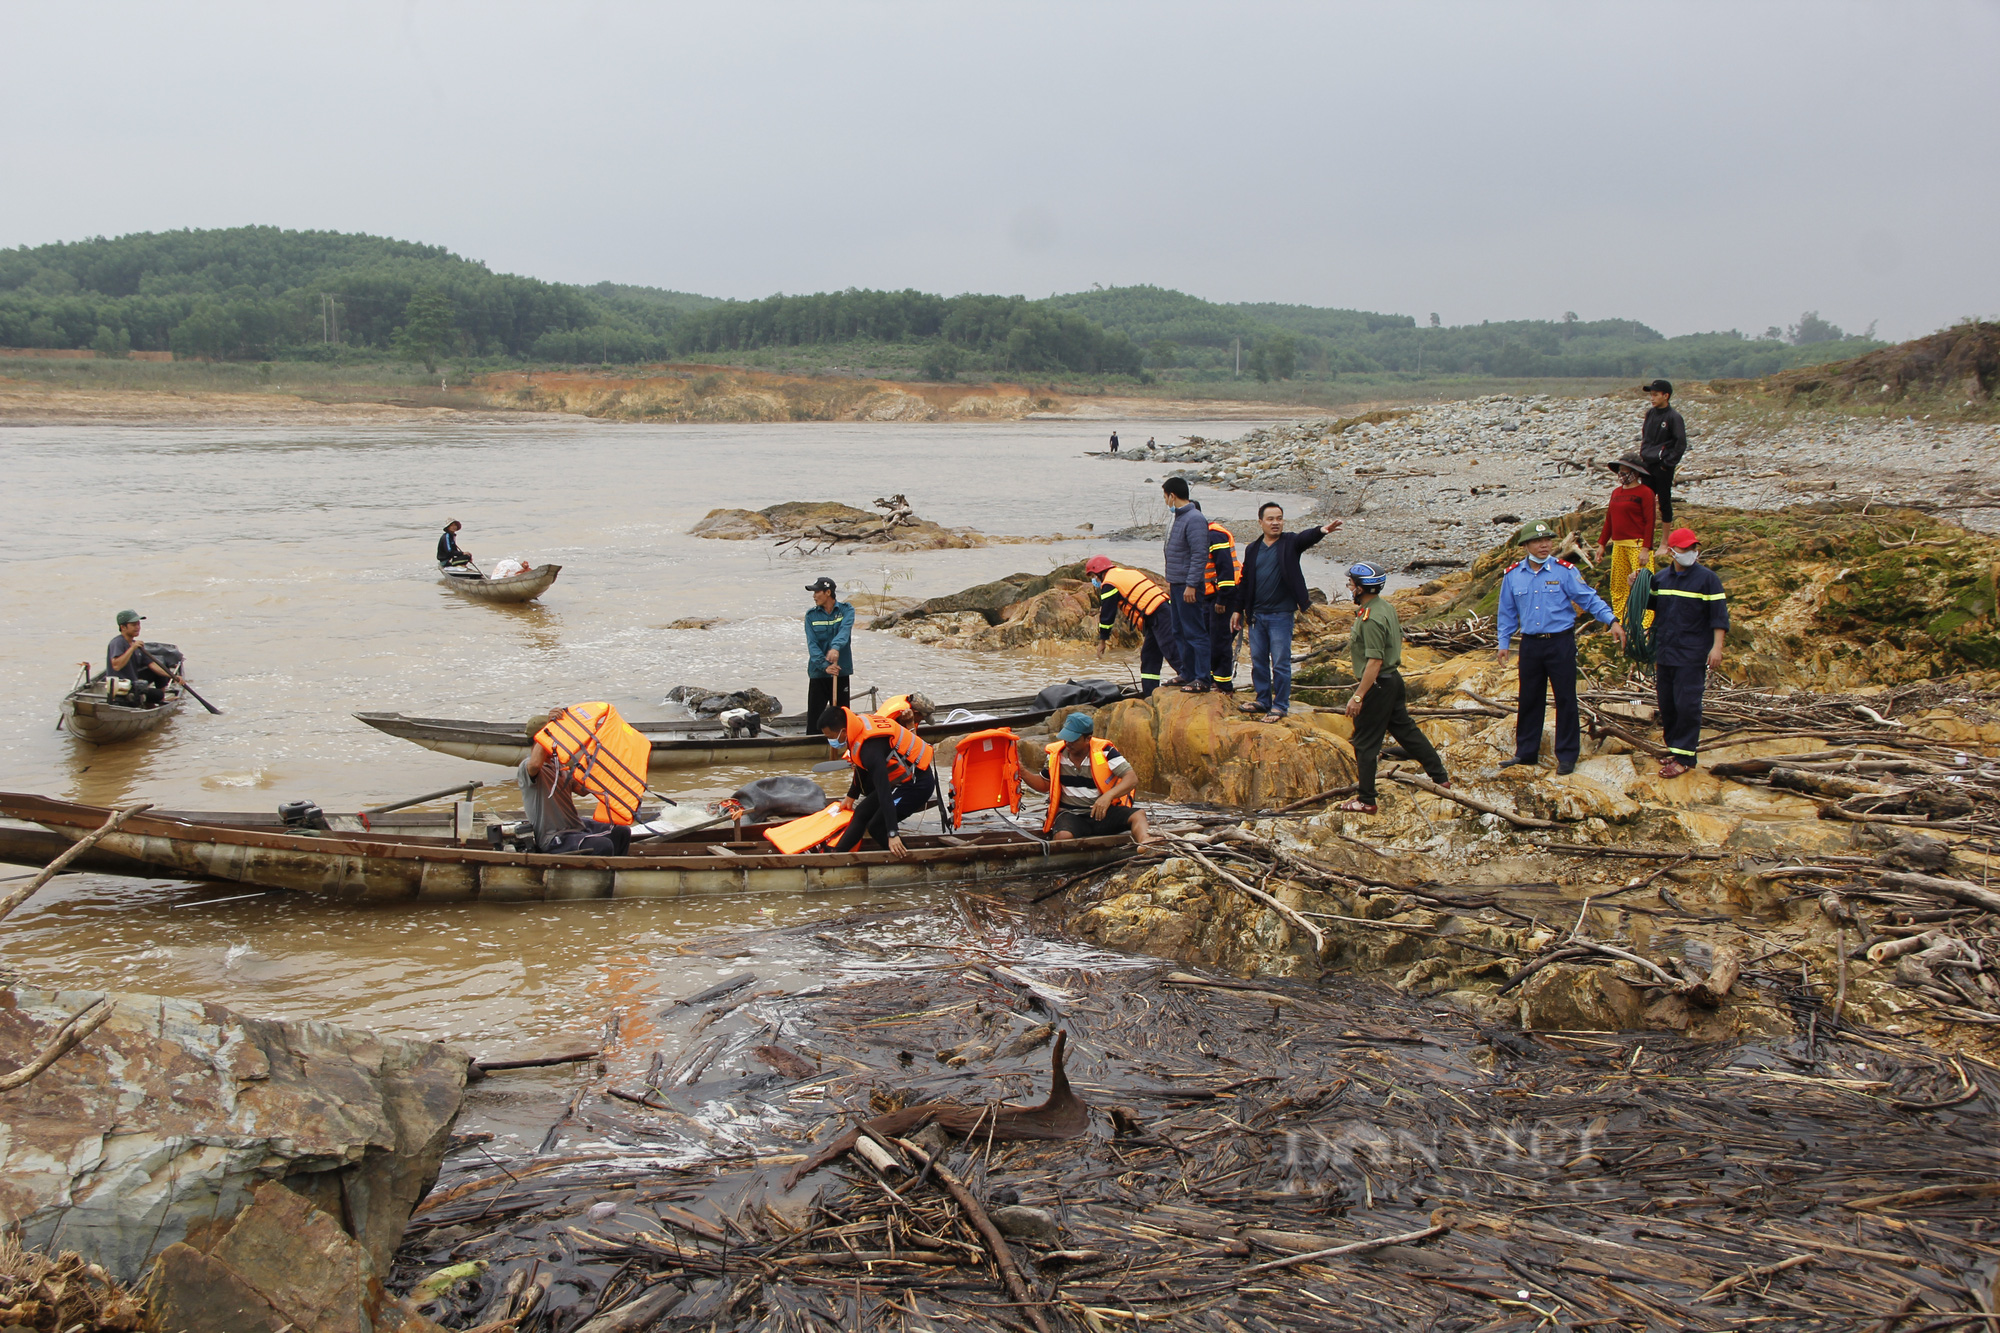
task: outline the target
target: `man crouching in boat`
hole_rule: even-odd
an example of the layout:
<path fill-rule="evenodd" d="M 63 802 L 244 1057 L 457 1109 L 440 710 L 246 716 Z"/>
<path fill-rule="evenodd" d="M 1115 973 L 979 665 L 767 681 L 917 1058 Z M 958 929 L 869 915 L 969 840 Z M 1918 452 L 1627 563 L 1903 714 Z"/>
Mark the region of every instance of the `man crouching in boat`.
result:
<path fill-rule="evenodd" d="M 629 823 L 611 823 L 581 818 L 573 800 L 579 792 L 598 796 L 601 810 L 607 805 L 604 794 L 586 785 L 586 769 L 575 760 L 580 747 L 588 742 L 590 718 L 579 710 L 609 707 L 601 704 L 559 709 L 529 720 L 526 729 L 533 738 L 528 754 L 516 768 L 526 822 L 534 829 L 535 851 L 546 853 L 621 856 L 627 854 L 633 831 Z"/>
<path fill-rule="evenodd" d="M 897 831 L 899 822 L 920 813 L 937 798 L 938 784 L 933 765 L 936 749 L 915 731 L 888 717 L 858 713 L 843 706 L 828 707 L 819 719 L 822 732 L 836 750 L 842 750 L 855 771 L 849 792 L 839 805 L 855 815 L 835 845 L 834 852 L 851 851 L 868 834 L 900 860 L 908 852 Z"/>
<path fill-rule="evenodd" d="M 1064 722 L 1056 741 L 1048 745 L 1042 764 L 1022 763 L 1020 779 L 1035 791 L 1050 794 L 1046 831 L 1053 841 L 1113 835 L 1129 831 L 1139 846 L 1153 841 L 1145 815 L 1133 804 L 1132 795 L 1138 785 L 1137 773 L 1112 744 L 1095 738 L 1092 717 L 1074 712 Z"/>

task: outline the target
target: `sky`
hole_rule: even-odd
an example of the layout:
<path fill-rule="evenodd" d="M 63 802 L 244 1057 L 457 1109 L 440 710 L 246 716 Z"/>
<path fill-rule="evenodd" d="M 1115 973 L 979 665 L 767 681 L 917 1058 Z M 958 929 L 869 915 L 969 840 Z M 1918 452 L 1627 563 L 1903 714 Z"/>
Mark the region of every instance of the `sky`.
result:
<path fill-rule="evenodd" d="M 2000 308 L 2000 0 L 1681 3 L 1091 3 L 603 3 L 49 4 L 0 0 L 8 74 L 0 84 L 0 246 L 247 223 L 374 233 L 443 245 L 498 270 L 569 282 L 616 281 L 742 298 L 854 286 L 1030 295 L 1148 282 L 1220 301 L 1278 301 L 1394 312 L 1456 324 L 1514 318 L 1637 318 L 1669 334 L 1790 324 L 1808 308 L 1849 329 L 1900 340 Z"/>

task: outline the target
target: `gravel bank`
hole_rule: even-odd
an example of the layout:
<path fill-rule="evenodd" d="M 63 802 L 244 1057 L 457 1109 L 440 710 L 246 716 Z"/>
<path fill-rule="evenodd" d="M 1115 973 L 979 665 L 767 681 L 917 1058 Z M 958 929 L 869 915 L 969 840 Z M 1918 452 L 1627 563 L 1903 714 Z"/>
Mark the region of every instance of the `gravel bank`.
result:
<path fill-rule="evenodd" d="M 1261 428 L 1231 441 L 1189 436 L 1178 446 L 1116 456 L 1186 477 L 1200 489 L 1308 493 L 1322 498 L 1313 515 L 1346 518 L 1340 539 L 1348 549 L 1412 574 L 1464 564 L 1519 522 L 1602 504 L 1613 485 L 1605 462 L 1636 446 L 1645 404 L 1636 399 L 1492 396 L 1347 424 L 1325 419 Z M 1821 414 L 1758 415 L 1735 404 L 1693 397 L 1676 402 L 1687 419 L 1691 446 L 1676 479 L 1675 497 L 1699 504 L 1768 509 L 1827 499 L 1881 499 L 1949 508 L 1970 527 L 2000 532 L 2000 426 Z"/>

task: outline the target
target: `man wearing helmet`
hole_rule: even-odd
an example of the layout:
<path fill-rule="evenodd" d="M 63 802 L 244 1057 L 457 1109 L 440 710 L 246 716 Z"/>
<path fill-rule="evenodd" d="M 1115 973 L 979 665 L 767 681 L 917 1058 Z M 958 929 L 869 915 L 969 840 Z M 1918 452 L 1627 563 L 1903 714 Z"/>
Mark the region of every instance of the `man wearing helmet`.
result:
<path fill-rule="evenodd" d="M 1121 614 L 1142 636 L 1140 667 L 1141 698 L 1150 697 L 1160 684 L 1162 662 L 1167 650 L 1163 641 L 1172 642 L 1170 635 L 1162 636 L 1162 619 L 1168 615 L 1168 593 L 1143 572 L 1118 565 L 1108 557 L 1098 554 L 1086 563 L 1085 570 L 1100 605 L 1097 655 L 1104 656 L 1114 626 Z M 1184 678 L 1189 674 L 1178 660 L 1171 662 Z"/>
<path fill-rule="evenodd" d="M 1356 606 L 1356 620 L 1350 639 L 1351 662 L 1357 682 L 1344 711 L 1353 721 L 1352 741 L 1357 765 L 1358 796 L 1337 808 L 1344 811 L 1372 815 L 1377 813 L 1376 769 L 1385 734 L 1394 736 L 1409 757 L 1419 763 L 1435 784 L 1449 787 L 1449 777 L 1436 751 L 1407 710 L 1405 684 L 1399 672 L 1403 646 L 1399 618 L 1393 604 L 1381 595 L 1387 576 L 1382 567 L 1363 561 L 1348 569 L 1348 587 Z"/>
<path fill-rule="evenodd" d="M 1575 629 L 1579 607 L 1610 628 L 1613 638 L 1623 647 L 1626 633 L 1612 610 L 1571 563 L 1552 557 L 1557 535 L 1553 525 L 1536 520 L 1516 532 L 1515 545 L 1525 548 L 1525 558 L 1504 572 L 1497 597 L 1498 663 L 1504 669 L 1515 638 L 1520 638 L 1519 687 L 1515 755 L 1499 766 L 1537 765 L 1548 690 L 1553 689 L 1556 701 L 1555 745 L 1558 775 L 1571 774 L 1580 755 L 1581 735 L 1576 688 L 1577 673 Z"/>

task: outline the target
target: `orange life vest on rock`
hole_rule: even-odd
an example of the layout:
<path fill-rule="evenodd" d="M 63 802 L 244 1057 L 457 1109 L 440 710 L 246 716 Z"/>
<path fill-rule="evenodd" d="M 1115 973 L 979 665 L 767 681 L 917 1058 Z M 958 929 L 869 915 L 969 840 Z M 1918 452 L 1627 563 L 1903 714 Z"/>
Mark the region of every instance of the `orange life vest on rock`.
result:
<path fill-rule="evenodd" d="M 1143 617 L 1150 617 L 1167 603 L 1167 592 L 1139 571 L 1121 567 L 1115 567 L 1103 573 L 1104 584 L 1118 593 L 1123 600 L 1122 614 L 1135 625 Z"/>
<path fill-rule="evenodd" d="M 850 709 L 846 714 L 847 758 L 854 767 L 864 768 L 859 749 L 865 741 L 880 736 L 891 739 L 887 766 L 891 782 L 899 787 L 915 781 L 919 773 L 932 767 L 936 747 L 921 738 L 916 732 L 886 717 L 857 713 Z"/>
<path fill-rule="evenodd" d="M 1051 786 L 1048 795 L 1048 813 L 1045 821 L 1044 832 L 1051 830 L 1060 811 L 1062 798 L 1061 757 L 1066 745 L 1058 740 L 1047 745 L 1048 778 Z M 1091 770 L 1093 780 L 1100 795 L 1109 792 L 1119 781 L 1112 774 L 1106 754 L 1111 747 L 1110 742 L 1094 737 L 1089 738 Z M 1133 804 L 1129 794 L 1118 798 L 1112 803 L 1117 806 L 1129 806 Z"/>

